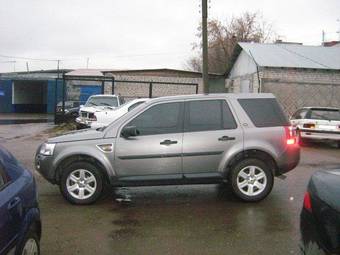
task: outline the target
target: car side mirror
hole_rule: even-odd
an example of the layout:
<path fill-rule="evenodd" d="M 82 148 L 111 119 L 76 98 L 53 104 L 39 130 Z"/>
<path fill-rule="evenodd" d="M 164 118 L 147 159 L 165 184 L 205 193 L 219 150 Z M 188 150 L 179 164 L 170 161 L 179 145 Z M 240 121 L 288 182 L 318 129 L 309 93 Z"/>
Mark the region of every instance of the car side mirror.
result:
<path fill-rule="evenodd" d="M 126 126 L 128 127 L 124 127 L 121 133 L 121 135 L 125 138 L 132 137 L 130 136 L 135 136 L 139 135 L 139 131 L 137 130 L 136 126 Z"/>

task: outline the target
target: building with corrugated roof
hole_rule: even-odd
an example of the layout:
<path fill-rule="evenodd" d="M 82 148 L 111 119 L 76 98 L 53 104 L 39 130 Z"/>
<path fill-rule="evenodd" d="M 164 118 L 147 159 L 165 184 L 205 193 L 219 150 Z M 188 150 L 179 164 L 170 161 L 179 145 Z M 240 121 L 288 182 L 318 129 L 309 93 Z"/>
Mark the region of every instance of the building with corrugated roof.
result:
<path fill-rule="evenodd" d="M 340 47 L 308 46 L 297 44 L 275 43 L 271 44 L 253 43 L 239 43 L 235 52 L 237 56 L 228 75 L 226 86 L 229 92 L 241 92 L 250 93 L 266 92 L 275 94 L 283 106 L 287 113 L 291 114 L 298 108 L 312 105 L 340 107 Z"/>

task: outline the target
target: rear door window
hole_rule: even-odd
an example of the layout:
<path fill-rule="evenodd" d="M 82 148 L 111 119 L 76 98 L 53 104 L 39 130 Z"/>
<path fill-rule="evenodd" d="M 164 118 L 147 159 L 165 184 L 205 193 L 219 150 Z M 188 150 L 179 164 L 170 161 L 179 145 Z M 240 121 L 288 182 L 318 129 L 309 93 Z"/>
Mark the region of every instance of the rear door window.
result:
<path fill-rule="evenodd" d="M 281 107 L 275 98 L 255 98 L 251 99 L 238 99 L 238 101 L 253 123 L 257 127 L 269 127 L 284 126 L 288 126 L 289 122 L 283 111 Z"/>
<path fill-rule="evenodd" d="M 191 101 L 186 103 L 185 110 L 185 125 L 184 127 L 186 132 L 206 131 L 215 130 L 233 129 L 238 128 L 232 113 L 226 101 L 224 100 L 201 100 L 199 101 Z"/>

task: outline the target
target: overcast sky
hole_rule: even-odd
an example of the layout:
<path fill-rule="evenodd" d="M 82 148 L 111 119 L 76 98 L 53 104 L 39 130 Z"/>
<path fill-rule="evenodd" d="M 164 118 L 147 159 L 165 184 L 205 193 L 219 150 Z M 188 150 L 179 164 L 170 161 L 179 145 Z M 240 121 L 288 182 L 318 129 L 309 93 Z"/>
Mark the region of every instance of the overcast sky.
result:
<path fill-rule="evenodd" d="M 201 16 L 199 7 L 201 0 L 70 0 L 0 0 L 0 55 L 45 59 L 62 59 L 60 68 L 85 68 L 89 57 L 89 68 L 124 69 L 165 68 L 184 68 L 185 61 L 193 54 L 192 43 L 198 40 L 195 36 Z M 238 0 L 234 1 L 222 0 L 210 0 L 209 17 L 222 20 L 239 15 L 246 11 L 261 12 L 266 20 L 273 23 L 275 32 L 284 40 L 302 42 L 306 44 L 317 45 L 321 43 L 321 32 L 324 28 L 327 40 L 337 40 L 338 36 L 340 13 L 340 0 L 283 0 L 279 1 L 267 0 Z M 16 71 L 26 70 L 26 60 L 0 57 L 0 72 L 13 71 L 15 66 Z M 30 70 L 35 70 L 56 68 L 56 61 L 28 61 Z M 5 63 L 5 61 L 16 61 L 16 63 Z"/>

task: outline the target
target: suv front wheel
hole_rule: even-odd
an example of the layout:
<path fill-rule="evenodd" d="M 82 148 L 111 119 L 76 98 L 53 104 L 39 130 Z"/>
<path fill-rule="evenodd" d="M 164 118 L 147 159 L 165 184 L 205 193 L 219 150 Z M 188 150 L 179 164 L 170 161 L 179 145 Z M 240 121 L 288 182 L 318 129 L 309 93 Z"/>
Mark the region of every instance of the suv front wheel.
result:
<path fill-rule="evenodd" d="M 239 198 L 244 201 L 249 202 L 255 202 L 259 201 L 263 199 L 271 192 L 273 185 L 273 174 L 270 168 L 262 161 L 258 159 L 245 159 L 236 164 L 231 170 L 230 179 L 233 193 Z"/>
<path fill-rule="evenodd" d="M 87 204 L 91 204 L 97 201 L 102 193 L 103 189 L 103 180 L 102 175 L 99 169 L 94 165 L 90 163 L 84 162 L 76 162 L 71 164 L 63 170 L 61 178 L 60 188 L 63 195 L 68 201 L 74 204 L 80 204 L 84 205 Z"/>

